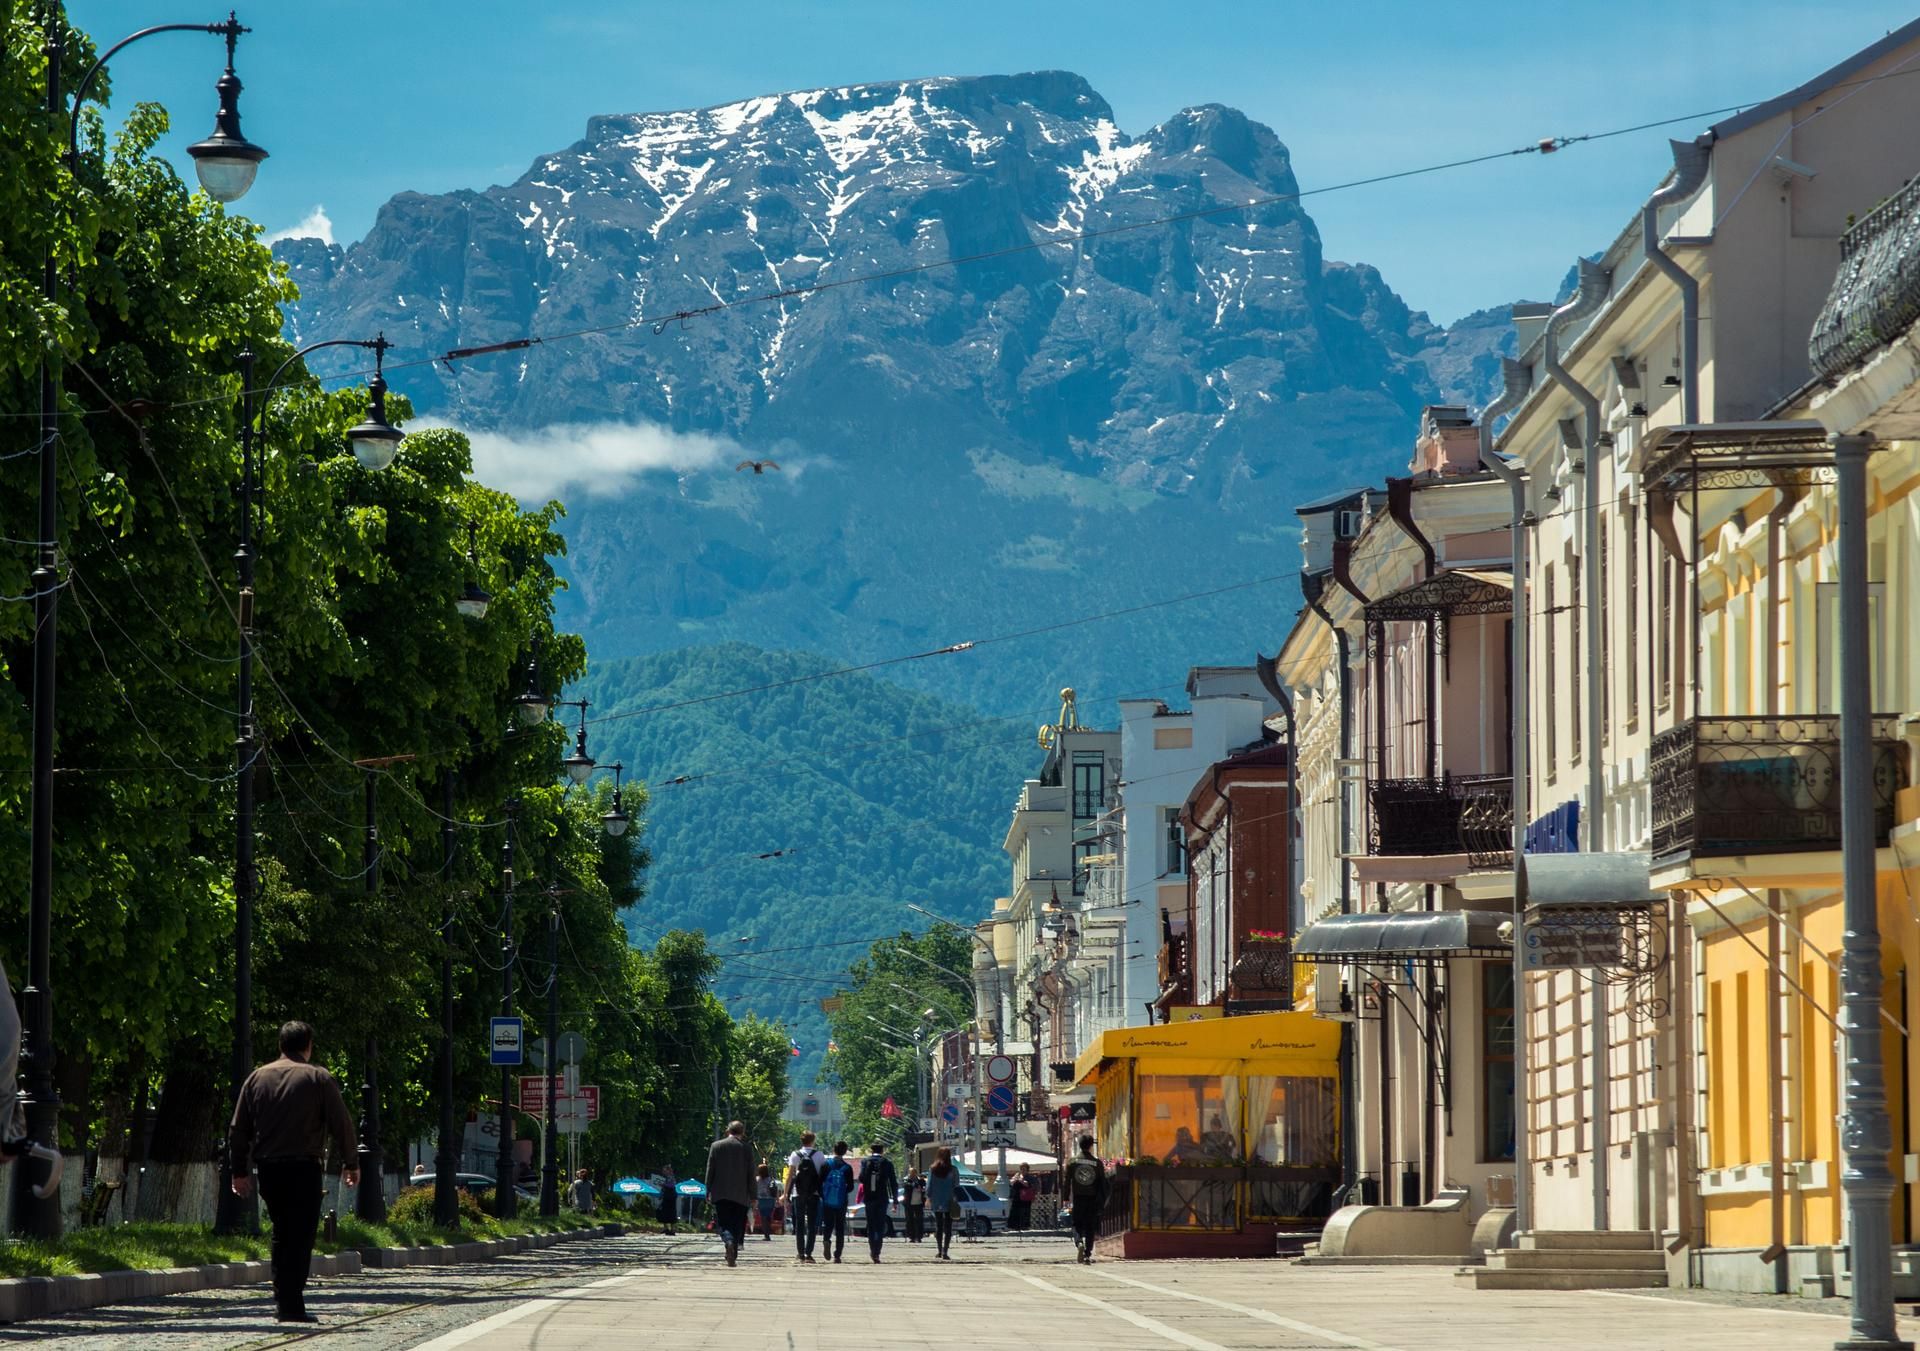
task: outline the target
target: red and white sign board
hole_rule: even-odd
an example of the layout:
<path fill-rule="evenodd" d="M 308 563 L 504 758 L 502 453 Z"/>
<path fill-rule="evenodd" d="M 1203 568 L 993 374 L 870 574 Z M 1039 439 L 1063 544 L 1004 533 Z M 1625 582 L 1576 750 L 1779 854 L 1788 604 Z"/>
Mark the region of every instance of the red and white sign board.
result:
<path fill-rule="evenodd" d="M 576 1119 L 587 1122 L 597 1120 L 600 1112 L 600 1087 L 596 1085 L 580 1085 L 570 1094 L 565 1090 L 564 1083 L 556 1097 L 556 1120 Z M 530 1115 L 545 1116 L 547 1078 L 543 1076 L 525 1076 L 520 1079 L 520 1110 Z"/>
<path fill-rule="evenodd" d="M 1011 1083 L 1015 1079 L 1016 1069 L 1015 1063 L 1010 1057 L 1003 1055 L 994 1055 L 986 1061 L 986 1071 L 989 1081 L 995 1084 Z"/>

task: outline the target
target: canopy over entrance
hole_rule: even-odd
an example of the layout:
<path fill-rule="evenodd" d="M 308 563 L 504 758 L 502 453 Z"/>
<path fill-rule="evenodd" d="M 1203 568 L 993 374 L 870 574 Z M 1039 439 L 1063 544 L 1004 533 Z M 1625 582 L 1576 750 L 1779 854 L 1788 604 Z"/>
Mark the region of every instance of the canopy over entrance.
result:
<path fill-rule="evenodd" d="M 1058 1169 L 1058 1162 L 1052 1155 L 1011 1147 L 1005 1150 L 1006 1168 L 1013 1172 L 1024 1165 L 1036 1172 L 1050 1172 Z M 969 1151 L 955 1153 L 954 1160 L 965 1170 L 999 1170 L 1000 1150 L 990 1147 L 977 1152 Z"/>
<path fill-rule="evenodd" d="M 1375 961 L 1511 955 L 1511 939 L 1501 935 L 1501 928 L 1513 920 L 1511 912 L 1472 910 L 1452 910 L 1427 912 L 1363 913 L 1331 915 L 1307 927 L 1295 941 L 1294 954 L 1298 960 L 1317 962 Z"/>
<path fill-rule="evenodd" d="M 1275 1012 L 1178 1023 L 1115 1029 L 1101 1034 L 1075 1061 L 1076 1085 L 1098 1084 L 1104 1068 L 1121 1061 L 1163 1061 L 1169 1064 L 1142 1067 L 1154 1072 L 1224 1072 L 1214 1067 L 1218 1062 L 1245 1062 L 1236 1066 L 1243 1073 L 1286 1068 L 1306 1061 L 1328 1067 L 1338 1063 L 1340 1024 L 1298 1012 Z M 1179 1068 L 1197 1062 L 1206 1062 L 1207 1071 Z"/>

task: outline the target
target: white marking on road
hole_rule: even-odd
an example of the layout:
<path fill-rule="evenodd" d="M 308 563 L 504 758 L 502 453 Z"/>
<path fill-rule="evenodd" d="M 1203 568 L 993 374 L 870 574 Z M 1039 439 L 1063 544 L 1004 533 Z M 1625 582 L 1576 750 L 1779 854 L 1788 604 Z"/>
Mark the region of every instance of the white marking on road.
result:
<path fill-rule="evenodd" d="M 1159 1321 L 1088 1295 L 1063 1288 L 1041 1279 L 1001 1266 L 992 1269 L 1042 1289 L 1101 1310 L 1113 1316 L 1194 1351 L 1229 1351 L 1224 1346 L 1181 1331 Z"/>
<path fill-rule="evenodd" d="M 630 1273 L 604 1279 L 526 1302 L 414 1347 L 412 1351 L 448 1351 L 475 1341 L 493 1331 L 545 1311 L 552 1310 L 567 1301 L 606 1287 L 624 1282 L 630 1277 Z"/>
<path fill-rule="evenodd" d="M 1671 1307 L 1676 1306 L 1717 1313 L 1729 1311 L 1831 1319 L 1847 1317 L 1839 1311 L 1797 1310 L 1715 1303 L 1710 1301 L 1685 1299 L 1635 1294 L 1631 1292 L 1607 1290 L 1588 1290 L 1580 1293 L 1617 1298 L 1635 1299 Z"/>
<path fill-rule="evenodd" d="M 1397 1349 L 1356 1335 L 1337 1332 L 1261 1309 L 1190 1292 L 1167 1288 L 1117 1274 L 1095 1267 L 1089 1273 L 1108 1280 L 1160 1294 L 1207 1304 L 1307 1335 L 1325 1339 L 1363 1351 L 1397 1351 Z"/>

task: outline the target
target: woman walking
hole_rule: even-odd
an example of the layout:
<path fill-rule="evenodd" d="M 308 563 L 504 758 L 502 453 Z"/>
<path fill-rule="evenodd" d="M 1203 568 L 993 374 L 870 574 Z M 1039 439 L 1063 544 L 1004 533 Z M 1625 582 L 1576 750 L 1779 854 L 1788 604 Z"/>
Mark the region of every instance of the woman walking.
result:
<path fill-rule="evenodd" d="M 662 1169 L 661 1192 L 656 1211 L 657 1217 L 668 1236 L 674 1236 L 677 1213 L 677 1179 L 673 1167 L 669 1164 Z"/>
<path fill-rule="evenodd" d="M 936 1257 L 941 1260 L 951 1260 L 949 1250 L 953 1235 L 954 1221 L 959 1209 L 959 1172 L 952 1162 L 950 1148 L 942 1146 L 937 1153 L 936 1160 L 930 1169 L 926 1181 L 927 1205 L 932 1211 L 936 1244 Z"/>
<path fill-rule="evenodd" d="M 918 1244 L 924 1236 L 924 1220 L 927 1195 L 926 1182 L 917 1167 L 910 1167 L 902 1192 L 907 1238 L 909 1242 Z"/>
<path fill-rule="evenodd" d="M 770 1166 L 766 1161 L 758 1165 L 755 1187 L 758 1214 L 763 1241 L 770 1241 L 775 1211 L 780 1189 L 778 1181 L 771 1176 Z"/>

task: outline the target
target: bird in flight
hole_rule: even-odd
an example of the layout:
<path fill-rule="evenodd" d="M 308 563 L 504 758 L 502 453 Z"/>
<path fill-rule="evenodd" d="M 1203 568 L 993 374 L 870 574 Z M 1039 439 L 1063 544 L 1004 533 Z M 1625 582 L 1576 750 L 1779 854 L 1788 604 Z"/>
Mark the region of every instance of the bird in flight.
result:
<path fill-rule="evenodd" d="M 736 466 L 736 473 L 750 469 L 757 476 L 768 470 L 780 471 L 780 467 L 777 463 L 770 460 L 745 460 Z"/>

